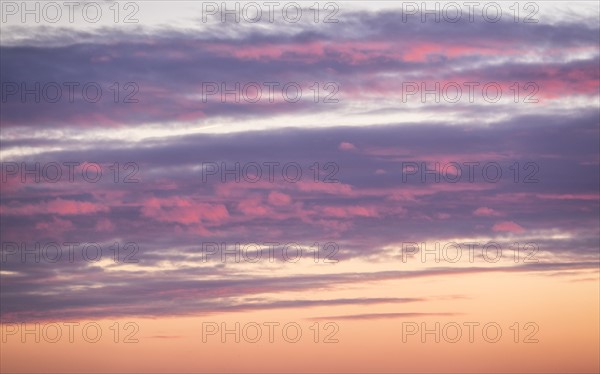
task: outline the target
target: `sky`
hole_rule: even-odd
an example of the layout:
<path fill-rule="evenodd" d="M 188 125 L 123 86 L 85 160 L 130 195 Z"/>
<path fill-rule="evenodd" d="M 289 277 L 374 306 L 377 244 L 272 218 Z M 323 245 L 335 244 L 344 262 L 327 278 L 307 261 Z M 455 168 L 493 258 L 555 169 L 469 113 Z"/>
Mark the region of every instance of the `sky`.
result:
<path fill-rule="evenodd" d="M 138 1 L 20 2 L 0 1 L 0 239 L 0 371 L 9 373 L 326 372 L 336 373 L 595 372 L 600 371 L 600 7 L 597 2 L 404 2 L 398 1 L 266 2 Z"/>

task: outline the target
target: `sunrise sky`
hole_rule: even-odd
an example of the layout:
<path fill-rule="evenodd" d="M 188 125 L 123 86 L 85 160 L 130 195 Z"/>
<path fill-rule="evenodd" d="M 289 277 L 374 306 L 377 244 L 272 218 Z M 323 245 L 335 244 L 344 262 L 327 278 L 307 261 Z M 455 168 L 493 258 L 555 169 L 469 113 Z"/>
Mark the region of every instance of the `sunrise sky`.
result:
<path fill-rule="evenodd" d="M 76 4 L 1 1 L 0 48 L 1 97 L 0 204 L 0 371 L 8 373 L 293 372 L 447 372 L 600 372 L 600 196 L 600 5 L 596 2 L 442 2 L 348 1 L 318 2 L 82 1 Z"/>

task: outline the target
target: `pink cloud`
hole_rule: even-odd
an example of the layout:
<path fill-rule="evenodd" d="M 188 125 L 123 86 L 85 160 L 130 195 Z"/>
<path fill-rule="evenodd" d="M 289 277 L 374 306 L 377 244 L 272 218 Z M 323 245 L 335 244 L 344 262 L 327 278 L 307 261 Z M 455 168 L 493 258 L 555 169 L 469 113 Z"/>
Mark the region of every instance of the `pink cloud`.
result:
<path fill-rule="evenodd" d="M 98 220 L 95 226 L 95 230 L 97 231 L 101 231 L 108 232 L 113 231 L 115 227 L 111 221 L 107 219 L 103 218 L 103 219 Z"/>
<path fill-rule="evenodd" d="M 98 204 L 87 202 L 82 202 L 70 200 L 64 200 L 59 198 L 54 200 L 47 203 L 46 210 L 49 212 L 64 215 L 69 215 L 88 214 L 100 212 L 104 212 L 108 211 L 108 207 Z"/>
<path fill-rule="evenodd" d="M 295 186 L 299 191 L 306 192 L 317 192 L 324 193 L 341 196 L 348 196 L 352 195 L 352 186 L 347 184 L 339 183 L 325 183 L 303 182 L 297 182 L 299 183 L 290 184 L 288 185 Z"/>
<path fill-rule="evenodd" d="M 351 143 L 347 142 L 342 142 L 338 147 L 338 149 L 346 151 L 355 150 L 357 149 L 355 145 Z"/>
<path fill-rule="evenodd" d="M 253 197 L 241 201 L 238 203 L 237 208 L 240 211 L 245 215 L 250 216 L 264 216 L 268 215 L 272 213 L 271 209 L 266 206 L 262 201 L 261 197 Z"/>
<path fill-rule="evenodd" d="M 289 205 L 290 204 L 292 200 L 290 196 L 281 192 L 273 191 L 268 196 L 268 202 L 272 205 L 278 206 L 282 206 Z"/>
<path fill-rule="evenodd" d="M 342 222 L 338 220 L 330 220 L 322 219 L 317 221 L 317 224 L 329 230 L 331 234 L 335 235 L 336 237 L 340 234 L 349 229 L 354 225 L 350 222 Z"/>
<path fill-rule="evenodd" d="M 503 52 L 508 55 L 514 55 L 522 51 L 514 48 L 508 48 L 509 44 L 496 41 L 491 45 L 487 45 L 483 47 L 476 47 L 464 45 L 453 45 L 449 46 L 448 44 L 425 42 L 415 43 L 408 47 L 408 51 L 404 53 L 403 59 L 406 61 L 417 62 L 426 62 L 431 56 L 438 55 L 450 58 L 455 58 L 473 55 L 496 55 L 498 48 L 502 48 Z"/>
<path fill-rule="evenodd" d="M 537 197 L 541 199 L 565 200 L 587 200 L 594 201 L 600 199 L 599 194 L 536 194 L 536 198 Z"/>
<path fill-rule="evenodd" d="M 501 216 L 501 214 L 493 209 L 486 207 L 481 207 L 473 211 L 473 215 L 478 216 L 490 217 L 495 216 Z"/>
<path fill-rule="evenodd" d="M 61 234 L 74 228 L 74 226 L 72 222 L 68 220 L 64 220 L 56 217 L 53 217 L 51 222 L 41 222 L 37 223 L 35 227 L 36 229 L 46 231 L 53 234 Z"/>
<path fill-rule="evenodd" d="M 202 46 L 207 50 L 221 54 L 225 56 L 233 56 L 238 59 L 261 60 L 299 59 L 310 61 L 315 61 L 324 56 L 325 50 L 325 43 L 318 41 L 312 41 L 314 42 L 285 44 L 279 43 L 275 44 L 271 43 L 263 43 L 256 45 L 241 49 L 232 45 L 216 44 L 207 44 Z"/>
<path fill-rule="evenodd" d="M 362 207 L 356 206 L 354 207 L 323 207 L 322 211 L 324 215 L 334 217 L 343 218 L 355 216 L 360 217 L 376 217 L 379 215 L 377 211 L 374 207 Z"/>
<path fill-rule="evenodd" d="M 76 215 L 91 214 L 101 212 L 106 212 L 110 209 L 104 205 L 88 202 L 83 202 L 72 200 L 67 200 L 60 198 L 58 198 L 53 200 L 36 204 L 28 204 L 20 206 L 2 206 L 1 210 L 3 214 L 22 215 L 52 214 L 61 215 Z"/>
<path fill-rule="evenodd" d="M 221 204 L 217 204 L 199 203 L 192 200 L 176 197 L 172 197 L 164 199 L 152 198 L 146 200 L 142 208 L 142 215 L 152 218 L 158 221 L 167 222 L 179 223 L 184 225 L 197 224 L 205 222 L 214 223 L 221 223 L 230 217 L 227 208 Z"/>
<path fill-rule="evenodd" d="M 492 228 L 493 231 L 500 232 L 507 232 L 520 233 L 525 231 L 525 229 L 516 223 L 512 221 L 501 221 L 503 222 L 496 223 Z"/>

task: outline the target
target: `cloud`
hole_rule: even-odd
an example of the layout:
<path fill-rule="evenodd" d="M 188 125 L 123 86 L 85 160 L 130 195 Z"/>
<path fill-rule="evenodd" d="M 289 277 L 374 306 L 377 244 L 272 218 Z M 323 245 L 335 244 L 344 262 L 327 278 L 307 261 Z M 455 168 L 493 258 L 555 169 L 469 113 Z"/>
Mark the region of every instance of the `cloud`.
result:
<path fill-rule="evenodd" d="M 90 202 L 70 200 L 59 198 L 58 198 L 47 201 L 43 201 L 38 204 L 22 204 L 24 205 L 12 204 L 7 206 L 3 205 L 1 210 L 3 214 L 10 215 L 36 215 L 43 214 L 66 215 L 85 215 L 103 212 L 107 212 L 109 210 L 108 206 Z"/>
<path fill-rule="evenodd" d="M 110 220 L 106 219 L 99 219 L 96 224 L 95 229 L 99 231 L 105 231 L 109 232 L 114 230 L 116 228 L 115 227 Z"/>
<path fill-rule="evenodd" d="M 359 207 L 361 206 L 346 207 L 328 206 L 321 209 L 323 215 L 330 217 L 344 218 L 357 217 L 376 217 L 379 215 L 377 211 L 374 207 Z"/>
<path fill-rule="evenodd" d="M 268 25 L 253 32 L 236 28 L 225 36 L 218 30 L 154 29 L 127 33 L 109 28 L 97 33 L 89 32 L 44 30 L 40 35 L 34 35 L 26 29 L 19 29 L 20 40 L 0 46 L 3 83 L 2 127 L 55 128 L 131 128 L 151 123 L 161 125 L 168 123 L 213 125 L 216 119 L 222 122 L 258 118 L 262 121 L 284 115 L 314 115 L 312 119 L 333 118 L 322 122 L 338 125 L 356 117 L 356 102 L 372 113 L 389 110 L 390 103 L 398 103 L 391 108 L 404 114 L 419 113 L 423 115 L 448 108 L 433 103 L 425 108 L 410 107 L 403 100 L 403 84 L 411 82 L 431 87 L 463 82 L 493 83 L 502 89 L 504 98 L 513 99 L 514 83 L 520 84 L 520 104 L 534 91 L 526 82 L 537 84 L 535 98 L 540 104 L 553 100 L 546 108 L 571 108 L 568 98 L 579 97 L 596 98 L 598 83 L 598 26 L 579 22 L 532 25 L 509 21 L 441 23 L 424 25 L 412 18 L 406 23 L 397 21 L 404 15 L 399 11 L 383 12 L 348 12 L 346 22 L 313 28 L 291 24 L 289 32 L 276 32 Z M 62 100 L 55 103 L 48 100 L 22 102 L 20 94 L 11 92 L 22 84 L 32 90 L 38 82 L 41 88 L 53 82 L 81 82 L 71 103 L 66 85 L 61 87 Z M 240 88 L 237 100 L 222 100 L 220 84 L 225 82 L 230 90 L 238 82 L 241 87 L 252 82 L 278 82 L 276 95 L 271 97 L 266 86 L 262 88 L 262 100 L 253 104 Z M 461 106 L 459 118 L 478 121 L 481 103 L 488 110 L 493 110 L 478 93 L 477 105 Z M 290 82 L 300 85 L 304 94 L 299 102 L 287 102 L 280 88 Z M 91 103 L 82 92 L 83 85 L 89 82 L 99 85 L 104 93 L 101 100 Z M 525 113 L 530 108 L 512 103 L 508 106 L 495 106 L 503 113 Z M 338 139 L 339 150 L 351 151 L 357 149 L 352 139 Z M 322 102 L 333 89 L 326 82 L 337 84 L 336 104 Z M 116 103 L 109 92 L 116 81 L 122 94 Z M 220 91 L 207 97 L 206 83 L 216 83 Z M 121 102 L 131 93 L 138 104 Z M 318 98 L 314 85 L 315 81 L 320 84 Z M 468 87 L 463 87 L 462 97 L 467 97 Z M 451 64 L 455 69 L 444 69 Z"/>
<path fill-rule="evenodd" d="M 343 315 L 330 316 L 311 318 L 314 320 L 327 320 L 331 321 L 344 320 L 369 320 L 384 319 L 407 318 L 415 318 L 438 317 L 443 317 L 460 315 L 462 313 L 450 313 L 408 312 L 400 312 L 396 313 L 373 313 L 365 314 Z"/>
<path fill-rule="evenodd" d="M 204 223 L 221 223 L 230 217 L 227 208 L 221 204 L 214 204 L 202 203 L 179 197 L 174 197 L 162 199 L 153 197 L 143 202 L 141 211 L 143 216 L 151 218 L 163 222 L 179 223 L 185 225 Z"/>
<path fill-rule="evenodd" d="M 343 142 L 339 144 L 338 149 L 345 151 L 350 151 L 355 150 L 357 149 L 355 145 L 351 143 L 345 142 Z"/>
<path fill-rule="evenodd" d="M 69 220 L 64 220 L 53 216 L 51 221 L 41 221 L 36 224 L 35 227 L 36 230 L 40 230 L 46 232 L 52 236 L 64 234 L 66 232 L 74 229 L 75 225 Z"/>
<path fill-rule="evenodd" d="M 490 217 L 497 216 L 501 216 L 501 214 L 493 209 L 486 207 L 480 207 L 473 211 L 474 216 Z"/>
<path fill-rule="evenodd" d="M 284 206 L 289 205 L 292 201 L 291 197 L 288 195 L 280 192 L 274 191 L 270 193 L 269 192 L 268 200 L 270 204 L 277 206 Z"/>
<path fill-rule="evenodd" d="M 504 221 L 497 223 L 492 227 L 493 231 L 500 232 L 502 232 L 521 233 L 525 231 L 525 229 L 516 223 L 512 221 Z"/>
<path fill-rule="evenodd" d="M 588 270 L 597 269 L 597 261 L 570 263 L 531 263 L 505 267 L 446 267 L 409 271 L 388 271 L 286 276 L 282 277 L 264 276 L 233 277 L 225 271 L 212 267 L 203 270 L 182 268 L 133 276 L 125 272 L 118 272 L 108 278 L 104 272 L 94 267 L 87 267 L 84 272 L 75 273 L 74 265 L 68 262 L 64 264 L 73 276 L 68 279 L 55 277 L 57 263 L 35 278 L 25 276 L 3 277 L 3 290 L 12 290 L 1 294 L 0 319 L 4 322 L 58 320 L 74 318 L 103 318 L 129 316 L 151 316 L 202 315 L 258 309 L 262 310 L 298 307 L 380 303 L 414 302 L 423 300 L 412 298 L 368 298 L 321 300 L 294 300 L 286 301 L 270 300 L 259 303 L 240 303 L 238 298 L 271 293 L 332 288 L 337 285 L 431 277 L 444 277 L 497 272 L 512 273 L 522 272 L 553 273 L 560 271 Z M 32 297 L 28 293 L 38 289 L 44 274 L 45 294 Z M 91 288 L 95 283 L 103 281 L 101 287 Z M 206 279 L 208 275 L 213 275 L 212 279 Z"/>
<path fill-rule="evenodd" d="M 202 31 L 182 25 L 137 27 L 125 32 L 111 26 L 82 30 L 11 26 L 0 48 L 2 87 L 2 180 L 0 236 L 5 243 L 68 242 L 111 244 L 119 240 L 140 245 L 138 264 L 116 264 L 60 261 L 52 264 L 22 262 L 13 255 L 3 265 L 0 318 L 4 321 L 135 316 L 202 315 L 240 311 L 431 301 L 407 298 L 285 298 L 286 293 L 312 293 L 369 282 L 519 272 L 540 274 L 590 271 L 598 268 L 598 120 L 598 20 L 547 22 L 534 25 L 513 22 L 511 16 L 500 22 L 422 23 L 418 14 L 403 24 L 401 11 L 384 11 L 349 11 L 338 24 L 233 25 L 223 34 L 221 25 L 203 25 Z M 402 242 L 445 241 L 454 238 L 484 238 L 501 241 L 507 237 L 536 241 L 549 262 L 478 267 L 436 267 L 391 271 L 381 268 L 390 249 Z M 369 267 L 327 272 L 319 268 L 285 267 L 285 272 L 217 261 L 198 263 L 202 242 L 231 243 L 266 242 L 337 243 L 339 261 L 367 261 Z M 4 161 L 28 164 L 77 161 L 83 164 L 91 160 L 103 165 L 103 179 L 96 184 L 81 180 L 82 168 L 75 168 L 77 180 L 48 183 L 7 175 Z M 409 81 L 421 89 L 463 82 L 492 83 L 503 92 L 503 102 L 468 101 L 468 90 L 463 87 L 462 102 L 421 102 L 421 91 L 404 100 Z M 207 161 L 231 168 L 238 163 L 278 163 L 271 181 L 265 167 L 260 182 L 222 180 L 219 174 L 203 179 Z M 64 84 L 61 102 L 26 100 L 9 89 L 43 87 L 49 82 L 79 82 L 72 103 Z M 254 82 L 277 82 L 273 101 L 264 86 L 260 102 L 253 103 L 239 91 L 237 100 L 224 100 L 220 92 L 206 96 L 206 83 L 230 89 Z M 400 318 L 422 314 L 404 312 L 349 314 L 339 319 Z M 280 92 L 284 84 L 293 82 L 303 87 L 301 101 L 289 102 Z M 104 92 L 99 102 L 90 102 L 81 90 L 86 82 L 97 83 Z M 291 182 L 282 176 L 282 165 L 294 162 L 302 168 L 301 179 Z M 502 168 L 502 178 L 493 182 L 483 170 L 489 164 Z M 134 162 L 139 183 L 122 183 Z M 118 82 L 119 101 L 114 100 L 114 82 Z M 536 102 L 524 102 L 534 90 Z M 431 175 L 439 163 L 443 175 Z M 122 102 L 130 93 L 137 102 Z M 332 94 L 338 102 L 324 102 Z"/>

